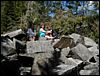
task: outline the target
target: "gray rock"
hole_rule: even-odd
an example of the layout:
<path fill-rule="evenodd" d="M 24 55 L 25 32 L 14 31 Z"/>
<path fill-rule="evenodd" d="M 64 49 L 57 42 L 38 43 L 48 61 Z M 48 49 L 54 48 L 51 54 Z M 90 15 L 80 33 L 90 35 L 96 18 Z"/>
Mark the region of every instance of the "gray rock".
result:
<path fill-rule="evenodd" d="M 54 39 L 54 41 L 52 45 L 54 46 L 60 39 Z"/>
<path fill-rule="evenodd" d="M 85 45 L 85 46 L 89 47 L 94 46 L 98 46 L 95 41 L 87 37 L 84 37 Z"/>
<path fill-rule="evenodd" d="M 60 48 L 59 49 L 70 47 L 70 48 L 74 47 L 74 43 L 72 38 L 68 36 L 62 36 L 60 40 L 52 47 L 56 48 Z"/>
<path fill-rule="evenodd" d="M 18 40 L 14 38 L 13 37 L 14 48 L 15 48 L 17 53 L 19 54 L 20 53 L 25 53 L 26 52 L 25 48 L 26 50 L 26 44 L 22 41 Z"/>
<path fill-rule="evenodd" d="M 67 58 L 63 56 L 59 59 L 65 64 L 68 65 L 72 65 L 76 66 L 82 63 L 84 61 L 79 60 L 79 59 Z"/>
<path fill-rule="evenodd" d="M 47 39 L 44 37 L 39 37 L 40 42 L 41 41 L 45 41 Z"/>
<path fill-rule="evenodd" d="M 8 59 L 11 60 L 19 60 L 17 59 L 18 55 L 16 54 L 15 54 L 8 56 Z"/>
<path fill-rule="evenodd" d="M 13 41 L 6 37 L 4 37 L 3 39 L 2 37 L 1 44 L 1 53 L 4 57 L 5 56 L 13 54 L 16 54 L 16 51 L 15 50 Z"/>
<path fill-rule="evenodd" d="M 41 75 L 43 73 L 45 75 L 47 75 L 47 70 L 45 69 L 51 69 L 46 66 L 50 66 L 49 61 L 48 59 L 52 57 L 52 53 L 48 52 L 50 53 L 38 53 L 34 55 L 34 63 L 32 67 L 32 75 Z"/>
<path fill-rule="evenodd" d="M 99 64 L 99 58 L 96 54 L 94 57 L 95 61 Z"/>
<path fill-rule="evenodd" d="M 55 51 L 60 52 L 61 50 L 57 48 L 56 47 Z"/>
<path fill-rule="evenodd" d="M 38 66 L 38 64 L 33 64 L 32 66 L 32 70 L 31 75 L 41 75 L 41 72 Z"/>
<path fill-rule="evenodd" d="M 19 56 L 23 56 L 30 57 L 34 58 L 34 54 L 32 53 L 33 54 L 29 53 L 25 53 L 25 54 L 20 53 Z"/>
<path fill-rule="evenodd" d="M 89 60 L 92 56 L 92 54 L 84 45 L 79 43 L 76 47 L 72 48 L 71 51 L 73 53 L 72 57 L 74 57 L 75 59 L 75 57 L 84 61 L 85 61 Z M 70 55 L 70 52 L 69 53 Z"/>
<path fill-rule="evenodd" d="M 99 65 L 96 63 L 91 63 L 88 65 L 84 66 L 84 70 L 88 70 L 95 69 L 99 69 Z"/>
<path fill-rule="evenodd" d="M 25 46 L 25 43 L 21 41 L 14 38 L 13 39 L 14 46 L 16 49 L 21 48 Z"/>
<path fill-rule="evenodd" d="M 61 51 L 61 56 L 67 56 L 70 50 L 70 48 L 68 46 L 67 48 L 63 48 Z"/>
<path fill-rule="evenodd" d="M 99 55 L 99 49 L 97 49 L 97 46 L 95 46 L 88 48 L 88 50 L 93 53 L 93 57 L 95 55 Z"/>
<path fill-rule="evenodd" d="M 24 34 L 25 33 L 21 30 L 23 29 L 19 29 L 19 30 L 14 31 L 4 34 L 0 35 L 3 36 L 9 36 L 11 38 L 16 36 L 20 34 Z"/>
<path fill-rule="evenodd" d="M 16 50 L 23 49 L 24 48 L 25 50 L 25 43 L 21 41 L 14 38 L 13 37 L 13 41 L 7 37 L 5 37 L 1 43 L 1 51 L 2 49 L 1 53 L 5 55 L 11 54 L 15 53 L 14 54 L 19 52 Z"/>
<path fill-rule="evenodd" d="M 65 75 L 63 74 L 67 72 L 70 71 L 76 67 L 74 65 L 70 65 L 60 64 L 62 65 L 58 65 L 55 70 L 54 68 L 53 71 L 53 72 L 57 73 L 59 75 Z"/>
<path fill-rule="evenodd" d="M 93 69 L 91 70 L 82 70 L 80 71 L 80 75 L 99 75 L 99 71 L 97 69 Z"/>
<path fill-rule="evenodd" d="M 5 41 L 8 45 L 14 47 L 14 43 L 11 39 L 7 38 L 5 39 L 8 41 Z"/>
<path fill-rule="evenodd" d="M 27 53 L 31 53 L 42 52 L 54 51 L 54 50 L 51 44 L 51 41 L 45 40 L 47 41 L 31 41 L 27 42 Z"/>
<path fill-rule="evenodd" d="M 70 35 L 69 36 L 74 39 L 75 45 L 76 43 L 80 37 L 81 35 L 74 33 Z"/>
<path fill-rule="evenodd" d="M 81 66 L 83 62 L 83 61 L 76 59 L 70 58 L 66 58 L 66 63 L 58 65 L 54 70 L 53 68 L 53 72 L 57 73 L 57 75 L 61 75 L 68 74 L 72 73 L 73 70 L 78 70 L 77 66 L 78 68 L 80 64 Z"/>
<path fill-rule="evenodd" d="M 65 57 L 68 55 L 68 54 L 70 50 L 70 48 L 68 46 L 67 48 L 63 48 L 61 51 L 61 55 L 59 59 L 66 64 L 68 64 L 69 63 L 70 65 L 68 58 Z"/>
<path fill-rule="evenodd" d="M 19 68 L 20 72 L 20 75 L 26 75 L 30 74 L 31 70 L 31 67 L 21 67 Z"/>
<path fill-rule="evenodd" d="M 2 38 L 1 44 L 4 45 L 8 45 L 14 48 L 14 42 L 10 39 L 7 37 L 3 37 L 5 38 Z"/>
<path fill-rule="evenodd" d="M 15 48 L 12 46 L 8 44 L 6 43 L 8 42 L 1 42 L 1 54 L 4 56 L 12 54 L 16 54 Z"/>
<path fill-rule="evenodd" d="M 74 66 L 77 66 L 82 63 L 83 61 L 79 60 L 79 59 L 68 58 L 68 61 L 67 62 L 69 63 L 69 65 L 74 65 Z M 68 62 L 68 61 L 70 61 Z M 70 63 L 69 62 L 70 62 Z"/>

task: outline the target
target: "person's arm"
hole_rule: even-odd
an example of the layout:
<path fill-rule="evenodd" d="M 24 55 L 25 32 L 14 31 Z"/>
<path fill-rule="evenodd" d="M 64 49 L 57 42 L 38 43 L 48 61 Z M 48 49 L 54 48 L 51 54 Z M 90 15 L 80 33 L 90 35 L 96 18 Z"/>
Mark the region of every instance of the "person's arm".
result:
<path fill-rule="evenodd" d="M 55 37 L 50 36 L 52 37 L 46 35 L 45 37 L 48 39 L 53 39 Z"/>
<path fill-rule="evenodd" d="M 52 33 L 52 30 L 48 30 L 47 33 Z"/>

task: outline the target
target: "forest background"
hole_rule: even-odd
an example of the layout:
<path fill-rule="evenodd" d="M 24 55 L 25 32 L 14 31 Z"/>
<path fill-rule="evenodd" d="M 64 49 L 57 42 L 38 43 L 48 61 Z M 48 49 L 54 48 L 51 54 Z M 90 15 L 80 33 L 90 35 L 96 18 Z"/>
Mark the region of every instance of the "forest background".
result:
<path fill-rule="evenodd" d="M 1 1 L 1 33 L 8 33 L 6 32 L 14 31 L 20 28 L 25 31 L 28 27 L 30 24 L 30 22 L 34 23 L 35 31 L 38 32 L 40 25 L 41 22 L 44 22 L 46 26 L 47 25 L 51 25 L 60 35 L 67 35 L 73 33 L 78 33 L 80 32 L 80 34 L 91 38 L 98 43 L 99 43 L 99 1 Z M 81 31 L 81 33 L 78 29 L 79 27 Z"/>

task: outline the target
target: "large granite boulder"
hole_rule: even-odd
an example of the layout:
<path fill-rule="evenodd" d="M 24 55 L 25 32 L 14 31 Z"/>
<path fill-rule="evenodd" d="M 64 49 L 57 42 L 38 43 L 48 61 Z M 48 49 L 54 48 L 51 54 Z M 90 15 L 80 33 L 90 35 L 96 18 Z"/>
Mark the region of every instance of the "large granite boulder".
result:
<path fill-rule="evenodd" d="M 76 67 L 74 65 L 70 65 L 60 64 L 62 65 L 58 65 L 55 70 L 54 68 L 53 71 L 54 72 L 58 74 L 56 75 L 65 75 L 63 74 L 67 71 L 68 72 L 72 70 L 72 69 Z"/>
<path fill-rule="evenodd" d="M 65 56 L 65 58 L 68 54 L 70 50 L 70 48 L 68 46 L 67 48 L 63 48 L 61 51 L 61 56 Z"/>
<path fill-rule="evenodd" d="M 59 39 L 54 39 L 54 42 L 52 44 L 53 46 L 59 41 L 61 40 Z"/>
<path fill-rule="evenodd" d="M 84 67 L 80 72 L 80 75 L 99 75 L 99 64 L 97 63 L 91 63 L 85 66 Z"/>
<path fill-rule="evenodd" d="M 70 35 L 68 35 L 72 38 L 73 38 L 75 44 L 80 43 L 84 44 L 84 37 L 78 34 L 74 33 Z"/>
<path fill-rule="evenodd" d="M 95 63 L 91 63 L 89 64 L 85 66 L 84 65 L 84 70 L 88 70 L 95 69 L 99 69 L 99 64 Z"/>
<path fill-rule="evenodd" d="M 20 72 L 20 75 L 30 75 L 31 69 L 31 67 L 21 67 L 19 68 Z"/>
<path fill-rule="evenodd" d="M 27 43 L 27 53 L 32 53 L 43 52 L 54 51 L 54 50 L 51 44 L 51 41 L 30 41 L 28 42 Z"/>
<path fill-rule="evenodd" d="M 49 58 L 52 58 L 52 53 L 48 52 L 50 53 L 38 53 L 34 55 L 34 64 L 32 66 L 32 75 L 47 75 L 50 68 L 49 67 L 51 66 L 49 62 Z"/>
<path fill-rule="evenodd" d="M 5 36 L 3 37 L 8 36 L 11 38 L 12 38 L 20 34 L 26 34 L 21 30 L 23 29 L 18 29 L 18 30 L 10 32 L 5 34 L 1 34 L 1 36 Z"/>
<path fill-rule="evenodd" d="M 79 59 L 84 61 L 88 61 L 92 56 L 92 54 L 88 49 L 88 48 L 84 46 L 84 45 L 79 43 L 79 44 L 76 45 L 78 46 L 73 47 L 69 53 L 68 55 L 73 57 L 74 58 Z"/>
<path fill-rule="evenodd" d="M 67 63 L 66 64 L 62 64 L 58 65 L 54 70 L 53 68 L 53 72 L 57 74 L 58 75 L 67 75 L 76 74 L 76 76 L 79 69 L 78 67 L 83 64 L 83 61 L 77 59 L 69 58 L 68 60 L 67 58 Z M 75 72 L 75 70 L 76 70 L 76 71 Z"/>
<path fill-rule="evenodd" d="M 16 50 L 15 52 L 16 49 L 15 49 L 13 41 L 8 38 L 4 39 L 1 43 L 1 53 L 4 57 L 5 56 L 12 54 L 16 54 Z"/>
<path fill-rule="evenodd" d="M 98 46 L 95 41 L 87 37 L 84 37 L 84 42 L 85 46 L 89 47 L 94 46 L 98 47 L 96 46 Z"/>
<path fill-rule="evenodd" d="M 71 48 L 75 46 L 72 38 L 68 36 L 64 36 L 64 34 L 59 41 L 52 47 L 56 48 L 60 48 L 59 49 L 70 47 Z"/>
<path fill-rule="evenodd" d="M 82 70 L 80 71 L 80 75 L 99 75 L 99 71 L 96 69 L 92 69 L 90 70 Z"/>
<path fill-rule="evenodd" d="M 97 46 L 92 46 L 94 47 L 89 47 L 88 50 L 93 53 L 93 57 L 95 55 L 99 55 L 99 49 L 97 49 Z"/>

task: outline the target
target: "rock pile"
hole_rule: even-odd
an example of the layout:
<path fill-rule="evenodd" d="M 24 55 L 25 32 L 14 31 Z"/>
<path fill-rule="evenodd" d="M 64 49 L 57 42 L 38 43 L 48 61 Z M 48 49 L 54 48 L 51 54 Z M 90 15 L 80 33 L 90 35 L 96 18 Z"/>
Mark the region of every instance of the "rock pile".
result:
<path fill-rule="evenodd" d="M 78 34 L 74 33 L 70 35 L 66 36 L 63 35 L 60 39 L 55 39 L 54 41 L 50 40 L 45 40 L 45 38 L 40 39 L 36 41 L 28 41 L 25 43 L 26 42 L 21 40 L 23 39 L 21 39 L 27 37 L 24 34 L 21 29 L 14 32 L 8 33 L 4 35 L 1 35 L 1 62 L 2 68 L 1 66 L 2 72 L 1 70 L 2 76 L 9 75 L 7 74 L 11 75 L 99 75 L 99 49 L 97 44 L 91 39 L 87 37 L 82 36 Z M 12 74 L 12 71 L 10 70 L 13 70 L 14 74 Z M 8 66 L 8 69 L 4 69 L 7 68 Z M 21 38 L 20 38 L 19 37 L 21 36 Z M 12 68 L 9 68 L 10 67 Z"/>
<path fill-rule="evenodd" d="M 62 39 L 63 37 L 53 46 L 55 47 L 56 45 L 56 49 L 59 49 L 61 51 L 61 55 L 59 59 L 60 59 L 62 63 L 61 63 L 57 66 L 56 67 L 54 70 L 54 72 L 58 75 L 99 75 L 99 67 L 98 69 L 99 65 L 99 49 L 97 47 L 98 45 L 91 39 L 87 37 L 82 36 L 78 34 L 73 33 L 73 34 L 70 35 L 66 37 L 65 35 L 65 37 L 65 39 L 72 38 L 73 43 L 74 42 L 73 44 L 75 45 L 68 45 L 72 43 L 70 42 L 72 41 L 68 40 L 69 41 Z M 63 45 L 67 47 L 58 48 L 60 47 Z M 59 43 L 60 41 L 60 45 Z M 75 71 L 76 70 L 78 71 Z"/>

